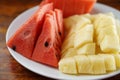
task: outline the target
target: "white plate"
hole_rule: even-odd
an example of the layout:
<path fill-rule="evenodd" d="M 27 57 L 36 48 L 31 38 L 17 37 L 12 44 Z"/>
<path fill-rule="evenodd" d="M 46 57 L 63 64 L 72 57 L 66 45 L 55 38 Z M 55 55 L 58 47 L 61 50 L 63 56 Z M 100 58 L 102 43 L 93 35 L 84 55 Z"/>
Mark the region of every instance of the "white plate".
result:
<path fill-rule="evenodd" d="M 113 76 L 119 73 L 120 73 L 120 70 L 118 70 L 114 72 L 109 73 L 104 75 L 77 75 L 79 76 L 74 75 L 70 75 L 64 74 L 60 72 L 59 71 L 58 69 L 47 66 L 43 64 L 38 63 L 28 59 L 22 56 L 16 52 L 9 48 L 8 49 L 13 57 L 22 65 L 28 69 L 40 75 L 42 75 L 50 78 L 59 79 L 72 79 L 76 80 L 80 79 L 78 80 L 82 79 L 80 80 L 87 79 L 102 79 Z M 8 29 L 6 36 L 6 43 L 11 36 L 17 29 L 18 27 L 19 29 L 19 26 L 27 20 L 35 11 L 38 7 L 38 6 L 35 7 L 30 9 L 26 11 L 17 17 L 11 24 Z M 115 16 L 119 19 L 120 19 L 120 13 L 119 11 L 115 9 L 102 4 L 96 3 L 96 5 L 95 5 L 93 10 L 92 13 L 102 13 L 109 12 L 113 12 Z"/>

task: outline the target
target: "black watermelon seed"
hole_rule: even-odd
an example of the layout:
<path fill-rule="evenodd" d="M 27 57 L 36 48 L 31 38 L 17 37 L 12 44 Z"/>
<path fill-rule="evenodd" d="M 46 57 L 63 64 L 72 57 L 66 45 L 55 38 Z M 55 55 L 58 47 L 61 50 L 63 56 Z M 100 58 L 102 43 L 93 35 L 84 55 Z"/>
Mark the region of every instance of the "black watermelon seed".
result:
<path fill-rule="evenodd" d="M 13 46 L 12 48 L 15 52 L 16 50 L 16 46 Z"/>
<path fill-rule="evenodd" d="M 59 60 L 60 58 L 59 54 L 56 54 L 57 59 Z"/>
<path fill-rule="evenodd" d="M 60 37 L 61 36 L 61 32 L 59 32 Z"/>
<path fill-rule="evenodd" d="M 26 36 L 28 36 L 30 33 L 29 29 L 28 31 L 25 31 L 24 34 Z"/>
<path fill-rule="evenodd" d="M 48 45 L 50 44 L 46 41 L 44 45 L 46 47 L 50 46 Z"/>

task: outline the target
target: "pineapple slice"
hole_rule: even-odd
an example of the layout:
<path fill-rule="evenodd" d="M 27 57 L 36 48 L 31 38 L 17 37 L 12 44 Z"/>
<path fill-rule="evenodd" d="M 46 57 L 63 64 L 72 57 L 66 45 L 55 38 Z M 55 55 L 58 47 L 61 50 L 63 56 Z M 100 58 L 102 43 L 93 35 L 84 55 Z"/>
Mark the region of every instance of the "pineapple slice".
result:
<path fill-rule="evenodd" d="M 66 38 L 72 37 L 70 36 L 74 34 L 75 36 L 75 29 L 70 29 L 67 34 Z"/>
<path fill-rule="evenodd" d="M 87 56 L 83 55 L 78 55 L 74 57 L 77 64 L 78 73 L 89 74 L 93 73 L 92 67 L 89 60 Z"/>
<path fill-rule="evenodd" d="M 119 38 L 119 46 L 120 44 L 120 20 L 116 19 L 116 25 L 117 31 Z M 120 52 L 120 51 L 119 50 L 119 52 Z"/>
<path fill-rule="evenodd" d="M 93 68 L 93 73 L 91 74 L 105 74 L 106 72 L 105 64 L 104 59 L 96 55 L 88 55 L 89 61 L 90 59 L 90 64 Z"/>
<path fill-rule="evenodd" d="M 119 68 L 120 68 L 120 54 L 119 53 L 117 54 L 113 54 L 114 57 L 116 62 L 116 67 Z"/>
<path fill-rule="evenodd" d="M 97 29 L 97 28 L 99 25 L 100 24 L 102 23 L 100 23 L 102 19 L 103 21 L 105 17 L 102 16 L 102 14 L 95 14 L 97 15 L 92 15 L 92 21 L 95 29 Z M 103 25 L 104 24 L 102 24 L 102 25 Z"/>
<path fill-rule="evenodd" d="M 89 19 L 90 21 L 91 19 L 91 14 L 87 13 L 88 14 L 81 15 L 81 16 Z"/>
<path fill-rule="evenodd" d="M 85 27 L 86 25 L 91 24 L 91 23 L 90 19 L 83 17 L 81 17 L 79 21 L 78 21 L 76 25 L 75 23 L 75 28 L 73 27 L 75 30 L 75 32 L 79 31 L 80 29 Z"/>
<path fill-rule="evenodd" d="M 67 49 L 75 47 L 74 46 L 74 40 L 75 34 L 73 34 L 69 37 L 67 36 L 64 41 L 62 45 L 62 53 L 66 51 Z"/>
<path fill-rule="evenodd" d="M 119 51 L 119 38 L 117 36 L 105 35 L 105 36 L 101 43 L 100 42 L 100 47 L 103 52 L 109 52 L 118 53 Z"/>
<path fill-rule="evenodd" d="M 89 17 L 88 19 L 86 14 L 85 17 L 77 15 L 71 17 L 70 18 L 66 18 L 64 21 L 64 25 L 66 29 L 67 32 L 65 33 L 70 35 L 67 36 L 71 36 L 71 34 L 78 32 L 76 31 L 83 27 L 87 24 L 90 24 L 91 22 L 89 19 Z M 75 18 L 76 18 L 76 19 L 75 20 Z M 71 24 L 68 24 L 69 23 Z M 75 24 L 74 25 L 74 23 L 75 23 Z"/>
<path fill-rule="evenodd" d="M 78 15 L 73 15 L 75 16 L 71 16 L 69 17 L 64 19 L 64 25 L 66 30 L 68 31 L 72 28 L 79 27 L 81 26 L 82 27 L 87 24 L 91 23 L 91 20 L 89 19 L 89 15 L 82 16 Z"/>
<path fill-rule="evenodd" d="M 114 56 L 110 54 L 97 54 L 101 57 L 99 58 L 103 58 L 105 61 L 105 66 L 107 71 L 112 71 L 116 70 L 116 65 Z"/>
<path fill-rule="evenodd" d="M 95 54 L 95 48 L 96 50 L 95 45 L 95 43 L 88 43 L 86 44 L 81 47 L 77 49 L 77 54 Z"/>
<path fill-rule="evenodd" d="M 100 45 L 100 44 L 105 36 L 105 35 L 109 35 L 114 36 L 115 35 L 116 37 L 117 33 L 116 31 L 113 27 L 109 26 L 106 26 L 104 27 L 100 29 L 99 28 L 97 32 L 99 33 L 96 33 L 97 37 L 97 44 Z"/>
<path fill-rule="evenodd" d="M 117 34 L 115 25 L 111 25 L 105 26 L 105 24 L 102 28 L 101 26 L 96 29 L 96 34 L 99 35 L 101 33 L 105 34 L 102 36 L 107 35 L 116 35 Z"/>
<path fill-rule="evenodd" d="M 77 55 L 77 53 L 75 49 L 73 48 L 69 48 L 69 49 L 62 53 L 61 59 L 62 58 L 71 57 Z"/>
<path fill-rule="evenodd" d="M 111 45 L 115 45 L 111 48 L 114 48 L 110 51 L 114 52 L 118 52 L 119 48 L 118 50 L 119 39 L 117 33 L 115 19 L 114 17 L 110 12 L 109 15 L 103 14 L 99 14 L 94 16 L 93 19 L 94 26 L 95 30 L 95 34 L 97 35 L 97 44 L 100 45 L 102 49 L 100 49 L 104 51 L 102 52 L 109 52 L 111 47 L 110 45 L 111 44 L 108 44 L 110 43 L 114 43 L 112 44 Z M 107 46 L 108 48 L 106 51 Z M 113 39 L 114 38 L 114 40 L 110 40 Z M 108 43 L 105 42 L 110 42 L 109 43 Z M 116 37 L 113 37 L 114 36 Z"/>
<path fill-rule="evenodd" d="M 113 24 L 113 28 L 115 24 L 115 20 L 113 16 L 111 16 L 104 14 L 96 14 L 98 15 L 94 15 L 93 18 L 93 23 L 95 27 L 95 29 L 99 28 L 103 28 L 103 27 L 111 25 L 112 26 Z"/>
<path fill-rule="evenodd" d="M 93 25 L 89 24 L 87 25 L 83 28 L 76 32 L 75 38 L 74 41 L 74 47 L 77 48 L 87 43 L 93 42 Z"/>
<path fill-rule="evenodd" d="M 75 59 L 72 57 L 68 57 L 70 58 L 65 58 L 60 60 L 59 63 L 59 70 L 64 73 L 71 74 L 77 74 L 78 72 L 77 71 Z"/>
<path fill-rule="evenodd" d="M 117 32 L 120 38 L 120 20 L 116 19 L 116 26 Z"/>

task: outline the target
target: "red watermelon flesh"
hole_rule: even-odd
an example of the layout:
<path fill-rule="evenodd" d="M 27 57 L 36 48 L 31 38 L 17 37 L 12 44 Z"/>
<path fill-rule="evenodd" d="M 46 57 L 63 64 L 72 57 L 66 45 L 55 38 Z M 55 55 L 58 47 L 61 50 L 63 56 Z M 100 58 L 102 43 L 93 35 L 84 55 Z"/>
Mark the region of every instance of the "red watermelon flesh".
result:
<path fill-rule="evenodd" d="M 62 42 L 64 37 L 64 33 L 63 20 L 63 15 L 61 10 L 57 9 L 54 10 L 56 14 L 56 18 L 57 22 L 59 35 L 61 36 L 61 40 Z"/>
<path fill-rule="evenodd" d="M 44 15 L 50 10 L 53 10 L 53 4 L 49 3 L 51 4 L 46 4 L 38 9 L 25 23 L 21 26 L 9 40 L 7 43 L 8 46 L 19 53 L 25 56 L 26 57 L 31 58 L 34 48 L 34 47 L 36 43 L 36 41 L 38 37 L 41 32 L 42 27 L 44 19 Z M 16 26 L 18 26 L 17 24 Z"/>
<path fill-rule="evenodd" d="M 54 8 L 57 8 L 62 10 L 63 12 L 64 19 L 66 17 L 68 17 L 76 14 L 80 14 L 89 13 L 92 9 L 97 0 L 68 0 L 70 1 L 66 0 L 45 0 L 39 5 L 41 6 L 47 3 L 49 3 L 53 2 L 54 6 Z"/>
<path fill-rule="evenodd" d="M 60 49 L 62 44 L 61 37 L 59 34 L 58 23 L 57 22 L 56 15 L 55 11 L 52 11 L 52 10 L 48 13 L 53 16 L 54 20 L 55 31 L 56 37 L 55 42 L 57 47 L 58 46 Z"/>
<path fill-rule="evenodd" d="M 56 39 L 56 35 L 55 31 L 56 33 L 55 27 L 56 27 L 54 23 L 54 16 L 48 13 L 49 14 L 46 14 L 44 23 L 43 28 L 41 34 L 38 39 L 33 53 L 32 58 L 34 60 L 42 63 L 56 67 L 58 66 L 58 63 L 60 55 L 59 56 L 60 53 L 56 50 L 54 45 L 56 45 L 55 41 Z"/>

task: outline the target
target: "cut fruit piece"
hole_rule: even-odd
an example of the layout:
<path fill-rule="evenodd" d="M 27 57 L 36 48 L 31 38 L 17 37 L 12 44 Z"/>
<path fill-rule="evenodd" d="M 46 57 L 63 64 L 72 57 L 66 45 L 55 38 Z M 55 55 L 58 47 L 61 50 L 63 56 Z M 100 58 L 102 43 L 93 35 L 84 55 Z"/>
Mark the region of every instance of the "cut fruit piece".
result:
<path fill-rule="evenodd" d="M 97 45 L 101 45 L 99 46 L 103 49 L 100 49 L 104 52 L 109 52 L 109 50 L 105 50 L 101 47 L 105 47 L 103 48 L 107 47 L 106 45 L 107 43 L 105 42 L 109 42 L 108 43 L 109 47 L 108 45 L 109 49 L 110 47 L 110 45 L 112 46 L 113 44 L 115 48 L 117 48 L 112 51 L 113 52 L 118 52 L 118 45 L 115 44 L 120 44 L 119 41 L 117 32 L 116 27 L 115 19 L 113 15 L 114 14 L 109 13 L 107 14 L 98 14 L 93 16 L 93 22 L 95 30 L 95 34 L 97 37 Z M 112 44 L 109 44 L 109 43 L 113 43 Z M 111 39 L 110 37 L 111 35 Z M 108 38 L 109 36 L 109 40 Z M 114 36 L 116 37 L 113 37 Z M 111 40 L 112 39 L 114 40 Z"/>
<path fill-rule="evenodd" d="M 31 58 L 34 48 L 35 45 L 39 35 L 41 32 L 42 27 L 44 19 L 44 16 L 48 11 L 53 9 L 53 5 L 51 4 L 47 4 L 41 7 L 27 20 L 14 34 L 9 40 L 7 43 L 8 46 L 19 53 L 28 58 Z M 20 26 L 18 25 L 17 25 L 15 26 Z"/>
<path fill-rule="evenodd" d="M 110 26 L 106 28 L 107 27 L 105 27 L 99 31 L 98 30 L 99 34 L 97 35 L 96 33 L 97 37 L 97 44 L 100 45 L 100 44 L 104 38 L 106 34 L 107 35 L 114 36 L 118 36 L 115 29 L 114 29 Z"/>
<path fill-rule="evenodd" d="M 120 38 L 120 22 L 117 18 L 116 21 L 116 26 L 117 32 Z"/>
<path fill-rule="evenodd" d="M 54 20 L 54 24 L 55 28 L 54 26 L 55 30 L 55 36 L 56 34 L 55 38 L 56 36 L 55 41 L 56 45 L 54 46 L 58 46 L 56 47 L 61 48 L 62 43 L 61 38 L 60 34 L 59 36 L 59 32 L 58 21 L 57 20 L 55 11 L 52 11 L 52 10 L 47 13 L 51 15 L 52 15 Z"/>
<path fill-rule="evenodd" d="M 116 65 L 114 56 L 110 54 L 104 54 L 100 53 L 102 54 L 97 54 L 101 57 L 99 58 L 103 58 L 105 62 L 105 66 L 107 71 L 115 71 L 116 69 Z"/>
<path fill-rule="evenodd" d="M 54 45 L 58 44 L 56 42 L 56 33 L 55 33 L 56 31 L 55 26 L 56 28 L 54 17 L 54 15 L 48 14 L 46 14 L 44 23 L 43 28 L 41 34 L 38 39 L 33 53 L 32 58 L 33 60 L 46 64 L 54 67 L 58 67 L 58 62 L 60 58 L 60 51 L 59 53 L 57 49 L 58 47 Z"/>
<path fill-rule="evenodd" d="M 88 57 L 90 61 L 90 65 L 92 66 L 93 72 L 92 74 L 105 74 L 106 72 L 105 64 L 104 59 L 96 55 L 88 55 Z"/>
<path fill-rule="evenodd" d="M 107 26 L 103 26 L 102 28 L 98 28 L 96 29 L 97 33 L 98 36 L 100 33 L 101 33 L 105 35 L 116 35 L 117 34 L 116 30 L 115 25 L 111 25 L 113 26 L 109 25 Z"/>
<path fill-rule="evenodd" d="M 75 36 L 74 43 L 74 47 L 77 48 L 87 43 L 92 43 L 93 41 L 93 25 L 87 24 L 89 25 L 84 26 L 81 30 L 80 28 L 80 31 L 77 32 Z"/>
<path fill-rule="evenodd" d="M 61 35 L 61 39 L 63 42 L 64 37 L 64 33 L 63 20 L 63 14 L 61 10 L 57 9 L 54 10 L 56 14 L 56 18 L 58 26 L 58 30 L 60 37 Z"/>
<path fill-rule="evenodd" d="M 62 10 L 63 11 L 63 15 L 64 17 L 68 17 L 76 14 L 80 14 L 89 13 L 92 9 L 97 0 L 68 0 L 70 1 L 62 0 L 63 1 L 59 0 L 43 0 L 43 2 L 39 5 L 42 6 L 47 3 L 53 3 L 54 4 L 54 8 L 57 8 Z"/>
<path fill-rule="evenodd" d="M 68 49 L 64 52 L 62 54 L 61 58 L 72 57 L 76 55 L 77 55 L 77 53 L 75 49 L 74 48 L 70 48 Z"/>
<path fill-rule="evenodd" d="M 77 30 L 79 30 L 85 26 L 86 25 L 91 23 L 90 19 L 86 17 L 87 16 L 87 13 L 86 16 L 84 15 L 85 16 L 76 15 L 69 17 L 65 19 L 64 20 L 64 25 L 65 29 L 67 32 L 66 33 L 67 37 L 69 37 L 73 34 L 77 32 L 79 31 Z"/>
<path fill-rule="evenodd" d="M 95 49 L 96 49 L 95 45 L 96 47 L 95 43 L 88 43 L 79 48 L 77 48 L 77 54 L 95 54 Z"/>
<path fill-rule="evenodd" d="M 113 35 L 115 36 L 107 35 L 105 35 L 105 36 L 101 43 L 100 42 L 100 47 L 103 52 L 109 52 L 118 53 L 119 51 L 119 40 L 118 36 Z"/>
<path fill-rule="evenodd" d="M 114 57 L 116 62 L 116 67 L 119 68 L 120 68 L 120 54 L 113 54 Z"/>
<path fill-rule="evenodd" d="M 90 19 L 86 17 L 88 15 L 84 16 L 86 15 L 81 16 L 79 15 L 73 15 L 75 16 L 71 16 L 69 17 L 64 19 L 64 25 L 66 30 L 68 31 L 72 28 L 76 30 L 81 28 L 85 26 L 86 24 L 90 24 L 91 23 Z M 77 29 L 74 28 L 78 27 L 77 28 Z"/>
<path fill-rule="evenodd" d="M 96 14 L 98 15 L 94 15 L 93 18 L 93 23 L 95 27 L 95 29 L 96 29 L 100 30 L 97 28 L 102 28 L 112 26 L 115 28 L 115 21 L 114 17 L 104 14 Z"/>
<path fill-rule="evenodd" d="M 78 16 L 80 17 L 78 21 L 75 25 L 75 31 L 76 33 L 81 29 L 85 27 L 87 25 L 92 25 L 91 22 L 92 21 L 88 18 L 82 16 Z"/>
<path fill-rule="evenodd" d="M 66 36 L 66 37 L 62 45 L 62 52 L 66 51 L 67 49 L 75 47 L 74 46 L 74 38 L 75 34 L 73 34 L 69 37 Z"/>
<path fill-rule="evenodd" d="M 74 57 L 77 65 L 78 73 L 89 74 L 93 73 L 93 71 L 90 61 L 87 56 L 83 55 L 78 55 Z"/>
<path fill-rule="evenodd" d="M 76 63 L 73 57 L 68 57 L 70 58 L 65 58 L 60 60 L 59 63 L 59 70 L 64 73 L 73 74 L 77 74 L 78 72 L 77 73 Z"/>
<path fill-rule="evenodd" d="M 116 19 L 116 27 L 119 38 L 119 46 L 120 44 L 120 20 Z M 119 50 L 119 52 L 120 52 L 120 51 Z"/>

